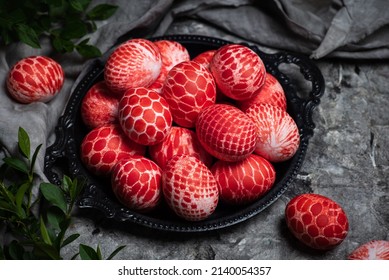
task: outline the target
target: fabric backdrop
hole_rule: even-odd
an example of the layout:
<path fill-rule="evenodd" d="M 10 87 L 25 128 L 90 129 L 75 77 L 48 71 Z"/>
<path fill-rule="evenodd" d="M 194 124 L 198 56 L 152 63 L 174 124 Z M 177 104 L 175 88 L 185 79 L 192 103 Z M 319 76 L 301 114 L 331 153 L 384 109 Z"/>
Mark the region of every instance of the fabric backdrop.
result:
<path fill-rule="evenodd" d="M 323 59 L 328 57 L 340 59 L 389 59 L 389 17 L 387 0 L 314 0 L 199 0 L 182 1 L 166 0 L 148 0 L 142 1 L 128 0 L 99 1 L 92 1 L 91 7 L 98 3 L 109 2 L 120 7 L 115 16 L 106 21 L 99 23 L 99 28 L 91 37 L 90 41 L 104 52 L 111 47 L 129 36 L 136 37 L 163 35 L 172 23 L 182 20 L 201 21 L 237 37 L 271 49 L 302 53 L 314 59 Z M 42 49 L 34 49 L 22 44 L 15 44 L 0 49 L 0 161 L 4 156 L 17 153 L 17 130 L 21 125 L 30 134 L 33 149 L 41 143 L 43 152 L 53 140 L 54 128 L 65 107 L 73 87 L 88 62 L 75 54 L 60 55 L 54 54 L 48 42 L 42 41 Z M 59 62 L 64 69 L 66 77 L 64 86 L 58 96 L 48 103 L 19 104 L 10 99 L 6 91 L 5 82 L 9 69 L 19 60 L 24 57 L 37 54 L 50 56 Z M 44 161 L 44 153 L 40 152 L 36 171 L 44 181 L 43 167 Z"/>

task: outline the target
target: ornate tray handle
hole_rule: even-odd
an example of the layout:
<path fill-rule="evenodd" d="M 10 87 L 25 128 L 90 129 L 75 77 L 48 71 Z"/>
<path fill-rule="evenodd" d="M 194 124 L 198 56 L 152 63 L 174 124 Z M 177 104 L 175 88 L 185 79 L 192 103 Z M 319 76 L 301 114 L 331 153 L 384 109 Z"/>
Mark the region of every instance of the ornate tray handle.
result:
<path fill-rule="evenodd" d="M 288 99 L 288 110 L 293 110 L 295 120 L 304 136 L 310 138 L 313 134 L 315 126 L 314 122 L 312 118 L 314 108 L 320 104 L 320 99 L 324 93 L 325 87 L 324 79 L 320 71 L 314 63 L 305 56 L 281 52 L 269 55 L 258 50 L 257 47 L 252 47 L 259 55 L 265 58 L 265 61 L 271 61 L 271 63 L 265 63 L 268 72 L 277 77 L 277 78 L 284 88 Z M 298 94 L 293 81 L 280 70 L 280 64 L 290 64 L 298 67 L 305 81 L 311 82 L 311 88 L 308 95 Z"/>

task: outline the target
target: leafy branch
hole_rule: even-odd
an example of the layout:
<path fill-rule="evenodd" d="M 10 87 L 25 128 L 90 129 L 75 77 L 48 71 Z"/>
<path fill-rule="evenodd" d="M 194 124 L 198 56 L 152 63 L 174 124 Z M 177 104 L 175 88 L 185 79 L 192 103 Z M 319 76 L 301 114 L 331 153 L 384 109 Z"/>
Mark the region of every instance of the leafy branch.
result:
<path fill-rule="evenodd" d="M 38 196 L 34 197 L 35 179 L 34 167 L 41 145 L 37 147 L 32 155 L 30 149 L 30 139 L 27 133 L 23 128 L 19 128 L 18 135 L 18 146 L 21 157 L 7 157 L 3 159 L 4 163 L 0 169 L 0 220 L 7 228 L 6 238 L 12 238 L 11 242 L 0 244 L 0 259 L 62 259 L 61 249 L 76 240 L 80 236 L 78 233 L 66 234 L 72 222 L 72 212 L 85 184 L 83 180 L 77 178 L 73 179 L 65 175 L 60 186 L 45 182 L 40 183 Z M 89 246 L 80 244 L 79 251 L 73 258 L 79 257 L 83 259 L 103 259 L 99 245 L 95 250 Z M 113 258 L 125 246 L 119 246 L 107 259 Z M 35 208 L 39 208 L 39 214 L 35 213 Z"/>
<path fill-rule="evenodd" d="M 92 0 L 0 0 L 0 44 L 7 45 L 11 43 L 20 41 L 34 48 L 40 48 L 40 37 L 49 37 L 52 45 L 55 50 L 60 53 L 66 53 L 76 51 L 83 56 L 87 58 L 96 57 L 101 55 L 100 50 L 89 43 L 89 38 L 83 39 L 80 43 L 79 41 L 87 35 L 97 30 L 96 21 L 106 20 L 112 16 L 116 11 L 118 7 L 114 5 L 106 4 L 100 4 L 92 8 L 88 8 Z"/>

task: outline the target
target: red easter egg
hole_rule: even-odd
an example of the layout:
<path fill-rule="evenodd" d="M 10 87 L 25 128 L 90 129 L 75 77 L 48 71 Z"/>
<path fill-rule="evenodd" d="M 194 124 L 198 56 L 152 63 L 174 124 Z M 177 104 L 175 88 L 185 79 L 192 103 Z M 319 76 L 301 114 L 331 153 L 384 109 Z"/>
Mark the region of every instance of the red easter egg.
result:
<path fill-rule="evenodd" d="M 188 51 L 183 45 L 176 41 L 166 40 L 159 40 L 154 42 L 154 43 L 158 48 L 161 54 L 162 61 L 163 67 L 167 69 L 167 71 L 169 71 L 176 65 L 182 62 L 190 60 L 190 56 Z"/>
<path fill-rule="evenodd" d="M 348 255 L 348 259 L 351 260 L 389 260 L 389 241 L 383 240 L 372 240 L 360 246 L 353 251 Z"/>
<path fill-rule="evenodd" d="M 192 59 L 194 61 L 204 66 L 205 68 L 210 69 L 210 64 L 214 55 L 216 52 L 216 50 L 210 50 L 203 52 L 198 55 Z"/>
<path fill-rule="evenodd" d="M 89 170 L 96 175 L 102 175 L 106 176 L 110 174 L 113 168 L 118 161 L 124 158 L 134 155 L 145 155 L 145 147 L 135 143 L 126 137 L 118 124 L 110 124 L 93 129 L 84 137 L 81 144 L 80 155 L 81 160 L 87 168 Z"/>
<path fill-rule="evenodd" d="M 259 104 L 254 104 L 247 109 L 246 114 L 257 124 L 258 130 L 258 140 L 254 152 L 272 162 L 279 162 L 289 160 L 297 152 L 300 142 L 299 130 L 294 120 L 287 112 L 280 108 L 269 104 L 257 103 Z"/>
<path fill-rule="evenodd" d="M 276 177 L 276 173 L 272 164 L 265 159 L 252 153 L 250 156 L 240 161 L 234 162 L 218 161 L 212 166 L 211 171 L 215 177 L 216 181 L 218 182 L 220 199 L 227 204 L 240 205 L 251 203 L 264 195 L 274 184 Z"/>
<path fill-rule="evenodd" d="M 64 73 L 61 65 L 49 57 L 43 56 L 30 56 L 32 57 L 27 57 L 20 60 L 10 69 L 6 82 L 9 95 L 15 100 L 21 103 L 43 102 L 47 102 L 56 96 L 63 86 L 64 80 Z"/>
<path fill-rule="evenodd" d="M 119 201 L 128 208 L 142 212 L 147 212 L 155 208 L 159 204 L 161 197 L 161 170 L 158 165 L 149 159 L 142 156 L 133 156 L 120 160 L 115 166 L 112 172 L 111 183 L 113 192 Z"/>
<path fill-rule="evenodd" d="M 160 52 L 162 60 L 162 66 L 160 74 L 155 82 L 147 88 L 157 91 L 157 92 L 161 94 L 164 82 L 169 71 L 176 65 L 181 62 L 188 61 L 190 60 L 189 52 L 183 45 L 176 41 L 166 40 L 159 40 L 153 42 L 158 48 Z"/>
<path fill-rule="evenodd" d="M 210 64 L 210 68 L 219 89 L 227 96 L 235 100 L 244 100 L 252 98 L 258 94 L 265 81 L 266 69 L 260 57 L 256 53 L 246 46 L 235 44 L 228 44 L 218 49 L 214 55 Z"/>
<path fill-rule="evenodd" d="M 169 207 L 180 217 L 189 221 L 198 221 L 203 220 L 210 216 L 215 210 L 217 206 L 219 198 L 217 182 L 212 174 L 205 164 L 195 157 L 190 155 L 177 155 L 168 161 L 165 168 L 162 173 L 162 189 L 164 197 Z"/>
<path fill-rule="evenodd" d="M 203 109 L 199 114 L 196 125 L 196 132 L 199 140 L 203 147 L 212 155 L 219 159 L 227 161 L 236 161 L 241 160 L 249 156 L 255 149 L 258 138 L 258 130 L 253 120 L 237 108 L 231 105 L 223 104 L 216 104 Z"/>
<path fill-rule="evenodd" d="M 84 97 L 83 97 L 80 110 L 82 119 L 85 125 L 90 129 L 118 122 L 117 121 L 118 113 L 118 109 L 119 99 L 109 90 L 104 81 L 100 81 L 95 84 L 89 89 Z"/>
<path fill-rule="evenodd" d="M 133 141 L 139 144 L 146 145 L 153 145 L 163 141 L 170 131 L 172 124 L 172 116 L 169 109 L 169 106 L 164 98 L 155 91 L 144 88 L 134 88 L 126 91 L 119 103 L 118 114 L 119 122 L 125 134 Z"/>
<path fill-rule="evenodd" d="M 151 41 L 144 39 L 131 39 L 120 45 L 111 53 L 105 65 L 104 74 L 104 78 L 109 88 L 114 92 L 121 95 L 127 90 L 131 88 L 142 87 L 148 87 L 155 81 L 160 73 L 162 62 L 160 53 L 157 47 Z"/>
<path fill-rule="evenodd" d="M 162 67 L 159 75 L 157 79 L 149 86 L 147 88 L 156 92 L 160 94 L 162 94 L 162 90 L 163 90 L 164 83 L 166 79 L 168 72 L 166 68 Z"/>
<path fill-rule="evenodd" d="M 349 226 L 348 219 L 343 209 L 335 202 L 327 197 L 316 194 L 301 194 L 290 200 L 285 209 L 285 217 L 288 228 L 296 238 L 306 245 L 314 249 L 327 250 L 339 245 L 347 236 Z"/>
<path fill-rule="evenodd" d="M 242 111 L 246 111 L 251 105 L 259 103 L 264 103 L 279 107 L 286 111 L 287 107 L 287 102 L 285 93 L 281 85 L 278 81 L 272 74 L 266 73 L 266 78 L 265 83 L 258 94 L 254 97 L 250 99 L 239 102 L 238 106 Z"/>
<path fill-rule="evenodd" d="M 168 161 L 175 155 L 185 154 L 194 156 L 201 160 L 206 166 L 210 166 L 212 162 L 213 158 L 201 145 L 197 138 L 197 136 L 195 132 L 186 128 L 173 126 L 165 140 L 158 144 L 149 147 L 150 158 L 154 161 L 163 169 Z"/>
<path fill-rule="evenodd" d="M 166 78 L 162 93 L 169 105 L 171 110 L 174 122 L 180 126 L 191 128 L 195 126 L 195 123 L 199 113 L 203 109 L 214 104 L 216 99 L 216 87 L 215 82 L 211 74 L 204 66 L 192 61 L 188 61 L 177 64 L 170 70 Z"/>

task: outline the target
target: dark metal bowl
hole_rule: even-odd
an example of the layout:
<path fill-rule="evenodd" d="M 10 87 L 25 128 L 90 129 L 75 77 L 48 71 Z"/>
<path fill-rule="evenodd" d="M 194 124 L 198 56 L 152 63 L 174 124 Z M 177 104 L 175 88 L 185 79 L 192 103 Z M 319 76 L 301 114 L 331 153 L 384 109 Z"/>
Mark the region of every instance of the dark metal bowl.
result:
<path fill-rule="evenodd" d="M 104 64 L 109 52 L 100 59 L 95 60 L 88 68 L 83 71 L 70 98 L 64 113 L 60 118 L 56 130 L 56 142 L 47 149 L 45 160 L 45 173 L 50 181 L 55 184 L 60 184 L 60 174 L 64 173 L 72 177 L 82 177 L 86 179 L 87 184 L 78 204 L 81 209 L 90 208 L 100 211 L 106 218 L 113 219 L 119 222 L 132 222 L 156 229 L 168 231 L 189 232 L 208 231 L 230 226 L 248 219 L 256 215 L 269 206 L 282 195 L 296 176 L 302 164 L 310 138 L 313 134 L 314 126 L 312 119 L 313 110 L 320 102 L 320 98 L 324 92 L 324 80 L 322 74 L 312 61 L 305 57 L 281 52 L 274 54 L 268 54 L 261 51 L 255 46 L 241 43 L 249 47 L 259 55 L 264 63 L 268 72 L 276 77 L 283 87 L 287 97 L 288 112 L 296 122 L 300 130 L 301 142 L 299 148 L 293 158 L 283 163 L 275 164 L 276 174 L 276 181 L 272 189 L 261 198 L 251 204 L 239 207 L 228 207 L 220 203 L 214 213 L 208 219 L 198 222 L 190 222 L 182 220 L 172 213 L 164 203 L 157 209 L 150 213 L 144 214 L 133 211 L 121 205 L 113 195 L 109 181 L 96 177 L 85 168 L 80 160 L 79 154 L 81 141 L 88 131 L 82 121 L 80 114 L 81 101 L 91 86 L 103 78 Z M 187 48 L 192 58 L 204 51 L 221 47 L 232 42 L 210 37 L 191 35 L 173 35 L 156 38 L 150 38 L 150 40 L 159 40 L 163 39 L 178 41 Z M 302 80 L 310 83 L 310 88 L 304 98 L 297 90 L 296 80 L 282 71 L 281 65 L 291 66 L 300 75 Z"/>

